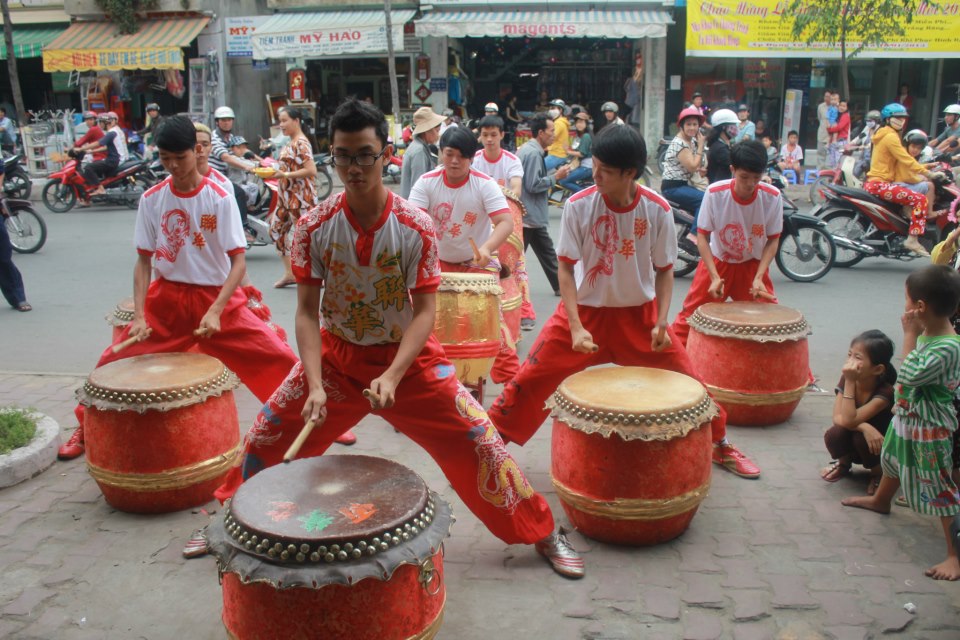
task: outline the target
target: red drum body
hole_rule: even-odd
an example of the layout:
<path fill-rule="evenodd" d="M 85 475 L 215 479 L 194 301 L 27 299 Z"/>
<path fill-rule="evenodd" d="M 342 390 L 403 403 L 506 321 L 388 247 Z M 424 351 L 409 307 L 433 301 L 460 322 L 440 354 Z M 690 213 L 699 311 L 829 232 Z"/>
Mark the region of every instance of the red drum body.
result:
<path fill-rule="evenodd" d="M 523 217 L 526 213 L 525 208 L 518 196 L 511 190 L 501 187 L 506 198 L 514 225 L 514 230 L 505 242 L 499 247 L 499 257 L 501 264 L 509 269 L 511 274 L 515 273 L 519 262 L 524 253 L 523 236 Z"/>
<path fill-rule="evenodd" d="M 115 343 L 126 327 L 132 321 L 134 313 L 134 302 L 133 298 L 123 298 L 110 313 L 105 316 L 105 319 L 112 328 L 112 343 Z"/>
<path fill-rule="evenodd" d="M 455 366 L 458 379 L 467 385 L 475 385 L 488 377 L 500 347 L 500 297 L 502 290 L 495 275 L 487 274 L 446 272 L 442 274 L 437 296 L 437 309 L 434 332 L 439 342 L 443 345 L 446 355 Z"/>
<path fill-rule="evenodd" d="M 559 499 L 572 524 L 583 534 L 605 542 L 633 545 L 652 545 L 675 538 L 687 529 L 710 486 L 712 448 L 710 422 L 719 412 L 700 383 L 679 373 L 638 367 L 611 367 L 583 371 L 567 378 L 548 402 L 554 418 L 551 474 Z"/>
<path fill-rule="evenodd" d="M 211 553 L 217 557 L 223 590 L 223 621 L 230 637 L 243 640 L 284 638 L 338 640 L 398 640 L 434 638 L 441 626 L 445 601 L 442 543 L 452 523 L 449 505 L 429 490 L 418 475 L 400 464 L 374 457 L 333 455 L 299 460 L 265 469 L 241 486 L 223 514 L 208 530 Z"/>
<path fill-rule="evenodd" d="M 521 330 L 520 326 L 521 318 L 521 309 L 522 299 L 521 292 L 516 279 L 512 273 L 508 278 L 501 279 L 500 283 L 502 287 L 503 291 L 501 302 L 501 307 L 503 315 L 503 319 L 514 347 L 515 348 L 521 337 Z"/>
<path fill-rule="evenodd" d="M 782 423 L 790 417 L 805 393 L 809 379 L 809 357 L 807 337 L 811 330 L 799 310 L 776 304 L 753 302 L 730 302 L 702 304 L 689 319 L 691 329 L 687 346 L 688 353 L 715 401 L 727 411 L 729 423 L 746 426 L 764 426 Z"/>
<path fill-rule="evenodd" d="M 85 437 L 87 466 L 108 503 L 119 510 L 136 513 L 163 513 L 181 510 L 208 502 L 228 471 L 236 462 L 240 449 L 238 417 L 232 391 L 238 384 L 237 378 L 216 359 L 199 353 L 169 353 L 133 357 L 108 364 L 95 370 L 77 393 L 80 402 L 85 405 Z"/>

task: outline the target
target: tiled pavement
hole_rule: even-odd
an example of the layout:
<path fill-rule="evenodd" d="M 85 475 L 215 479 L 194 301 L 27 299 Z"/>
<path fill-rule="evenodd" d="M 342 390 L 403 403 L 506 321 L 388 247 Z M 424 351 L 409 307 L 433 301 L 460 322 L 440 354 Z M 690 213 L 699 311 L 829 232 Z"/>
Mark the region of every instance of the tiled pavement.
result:
<path fill-rule="evenodd" d="M 562 640 L 579 638 L 792 639 L 896 637 L 937 640 L 960 639 L 960 583 L 942 584 L 923 577 L 922 570 L 943 557 L 943 540 L 938 523 L 898 508 L 888 517 L 839 507 L 840 497 L 865 490 L 862 476 L 827 485 L 817 475 L 826 458 L 821 437 L 832 408 L 829 395 L 808 394 L 789 423 L 769 428 L 731 428 L 731 440 L 755 457 L 765 472 L 759 481 L 741 480 L 721 470 L 715 471 L 711 492 L 686 534 L 669 543 L 647 548 L 614 547 L 573 535 L 574 544 L 584 552 L 588 574 L 583 581 L 568 581 L 553 574 L 531 548 L 504 545 L 485 530 L 454 495 L 433 462 L 414 445 L 375 417 L 366 419 L 357 431 L 361 441 L 350 450 L 335 445 L 338 453 L 365 453 L 393 458 L 415 469 L 453 504 L 457 520 L 446 546 L 445 566 L 448 594 L 444 624 L 438 637 L 470 640 L 496 637 Z M 210 520 L 202 509 L 158 516 L 131 516 L 108 507 L 81 460 L 57 464 L 31 480 L 0 492 L 0 639 L 201 639 L 226 637 L 219 619 L 221 604 L 215 564 L 210 558 L 185 561 L 179 551 L 191 531 Z M 0 375 L 0 404 L 30 405 L 56 418 L 69 436 L 77 377 Z M 548 425 L 523 450 L 510 446 L 536 487 L 545 492 L 560 521 L 565 520 L 549 481 L 549 432 Z M 249 426 L 258 404 L 245 390 L 237 393 L 241 424 Z M 915 603 L 916 615 L 903 610 L 906 602 Z"/>

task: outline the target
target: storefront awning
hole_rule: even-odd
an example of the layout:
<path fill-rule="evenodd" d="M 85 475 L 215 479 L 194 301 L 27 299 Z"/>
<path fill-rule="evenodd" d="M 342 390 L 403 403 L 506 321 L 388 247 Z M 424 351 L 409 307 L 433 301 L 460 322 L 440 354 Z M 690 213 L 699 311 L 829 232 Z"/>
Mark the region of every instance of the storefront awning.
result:
<path fill-rule="evenodd" d="M 338 12 L 277 14 L 258 27 L 251 38 L 254 59 L 299 57 L 310 58 L 349 54 L 386 52 L 387 48 L 385 18 L 385 11 L 350 11 Z M 412 19 L 415 14 L 413 10 L 391 11 L 394 47 L 396 51 L 403 51 L 403 25 Z"/>
<path fill-rule="evenodd" d="M 657 38 L 665 37 L 668 25 L 675 24 L 666 11 L 620 10 L 597 10 L 599 11 L 503 12 L 429 12 L 416 22 L 416 36 L 481 37 L 534 37 Z"/>
<path fill-rule="evenodd" d="M 130 35 L 119 35 L 114 24 L 109 22 L 79 22 L 72 25 L 60 36 L 43 49 L 44 68 L 45 72 L 136 69 L 184 69 L 183 48 L 188 46 L 207 25 L 209 17 L 146 20 L 137 33 Z"/>
<path fill-rule="evenodd" d="M 13 27 L 13 46 L 15 57 L 19 59 L 40 57 L 44 46 L 50 43 L 65 31 L 65 27 L 37 28 Z M 7 56 L 6 46 L 4 42 L 0 41 L 0 60 L 5 60 Z"/>

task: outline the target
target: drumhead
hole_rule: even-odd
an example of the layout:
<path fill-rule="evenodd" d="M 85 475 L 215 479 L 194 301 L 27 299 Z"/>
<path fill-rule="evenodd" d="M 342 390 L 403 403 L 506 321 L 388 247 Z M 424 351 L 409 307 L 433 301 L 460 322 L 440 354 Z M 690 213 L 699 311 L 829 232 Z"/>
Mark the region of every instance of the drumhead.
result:
<path fill-rule="evenodd" d="M 502 291 L 497 276 L 493 274 L 442 272 L 438 291 L 465 292 L 499 295 Z"/>
<path fill-rule="evenodd" d="M 759 302 L 726 302 L 722 303 L 708 303 L 699 307 L 689 319 L 690 326 L 701 333 L 760 341 L 777 340 L 794 340 L 805 338 L 810 332 L 810 328 L 803 315 L 800 311 L 783 305 Z"/>

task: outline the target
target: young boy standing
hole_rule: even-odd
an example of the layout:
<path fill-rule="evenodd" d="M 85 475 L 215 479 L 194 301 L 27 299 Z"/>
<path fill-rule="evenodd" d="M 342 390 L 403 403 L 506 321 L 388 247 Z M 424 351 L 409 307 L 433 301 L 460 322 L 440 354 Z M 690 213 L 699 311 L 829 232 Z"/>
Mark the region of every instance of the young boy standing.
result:
<path fill-rule="evenodd" d="M 668 327 L 667 319 L 673 287 L 673 267 L 677 254 L 676 234 L 670 207 L 657 193 L 635 183 L 647 161 L 644 139 L 631 127 L 606 127 L 597 135 L 593 148 L 595 185 L 569 197 L 564 209 L 558 246 L 561 303 L 538 337 L 516 378 L 507 384 L 489 412 L 504 439 L 524 445 L 548 417 L 543 404 L 565 378 L 588 367 L 608 363 L 669 369 L 699 379 L 685 350 Z M 715 445 L 714 460 L 743 477 L 758 477 L 759 471 L 751 461 L 725 440 L 725 414 L 722 410 L 711 426 Z"/>
<path fill-rule="evenodd" d="M 685 346 L 689 332 L 687 320 L 703 303 L 721 302 L 729 298 L 735 301 L 754 300 L 776 302 L 768 269 L 776 254 L 783 222 L 783 201 L 778 189 L 761 182 L 767 161 L 766 149 L 759 141 L 747 141 L 733 146 L 730 153 L 733 178 L 712 184 L 703 198 L 698 223 L 697 244 L 701 258 L 682 308 L 673 325 L 673 330 Z"/>
<path fill-rule="evenodd" d="M 441 167 L 420 177 L 411 190 L 409 202 L 427 212 L 431 217 L 437 238 L 437 249 L 441 271 L 454 272 L 491 273 L 499 277 L 502 268 L 495 254 L 514 230 L 514 223 L 504 195 L 496 182 L 490 176 L 472 169 L 472 163 L 477 151 L 477 141 L 466 127 L 450 127 L 441 137 L 439 142 Z M 515 347 L 511 348 L 507 328 L 501 319 L 501 346 L 490 375 L 494 382 L 503 383 L 513 378 L 520 367 Z M 473 245 L 478 253 L 475 257 Z"/>
<path fill-rule="evenodd" d="M 385 116 L 373 106 L 351 99 L 341 104 L 331 120 L 333 163 L 346 188 L 300 218 L 295 231 L 291 256 L 294 273 L 298 281 L 297 340 L 302 360 L 264 407 L 246 438 L 242 466 L 232 470 L 216 495 L 221 501 L 233 495 L 242 482 L 266 467 L 279 463 L 306 420 L 320 421 L 300 451 L 300 457 L 321 455 L 338 436 L 373 411 L 419 444 L 434 458 L 460 497 L 494 535 L 508 543 L 532 543 L 558 573 L 575 578 L 583 577 L 583 562 L 561 532 L 555 532 L 553 518 L 546 500 L 534 491 L 509 453 L 483 408 L 457 380 L 440 344 L 432 337 L 440 272 L 431 217 L 383 187 L 382 176 L 384 157 L 390 153 Z"/>
<path fill-rule="evenodd" d="M 192 345 L 224 362 L 262 402 L 267 399 L 298 360 L 289 347 L 246 307 L 247 297 L 238 287 L 245 273 L 245 242 L 236 205 L 232 195 L 197 171 L 197 137 L 194 123 L 184 116 L 167 117 L 155 134 L 161 162 L 171 176 L 141 196 L 133 241 L 139 257 L 134 268 L 134 318 L 114 344 L 135 336 L 140 340 L 116 354 L 107 347 L 96 367 L 121 359 L 152 353 L 185 351 Z M 79 405 L 75 411 L 80 425 L 59 452 L 60 459 L 73 459 L 83 453 L 83 408 Z"/>
<path fill-rule="evenodd" d="M 938 580 L 960 580 L 960 562 L 950 534 L 951 520 L 960 513 L 960 496 L 952 468 L 953 434 L 959 426 L 953 400 L 960 383 L 960 340 L 950 322 L 960 303 L 960 274 L 945 265 L 931 265 L 910 274 L 906 280 L 905 297 L 903 360 L 895 387 L 894 417 L 885 437 L 881 453 L 883 476 L 875 495 L 844 499 L 842 504 L 888 514 L 894 496 L 900 486 L 909 505 L 917 513 L 940 517 L 947 544 L 947 559 L 924 571 L 926 575 Z"/>

